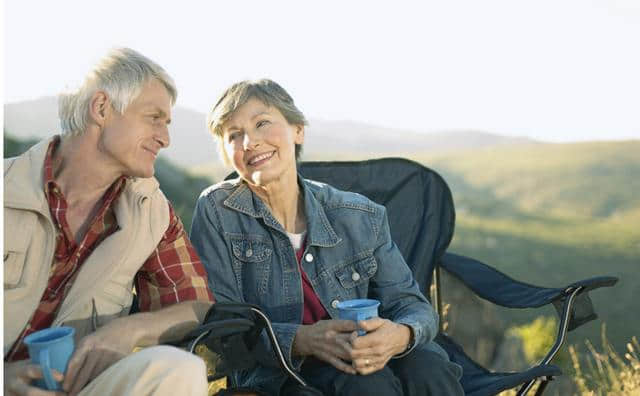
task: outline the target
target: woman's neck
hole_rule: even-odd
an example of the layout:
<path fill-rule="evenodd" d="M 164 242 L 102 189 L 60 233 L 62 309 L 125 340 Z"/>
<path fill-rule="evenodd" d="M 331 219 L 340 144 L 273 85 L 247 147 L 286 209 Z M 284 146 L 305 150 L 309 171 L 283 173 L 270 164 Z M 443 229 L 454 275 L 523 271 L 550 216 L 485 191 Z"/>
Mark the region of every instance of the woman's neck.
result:
<path fill-rule="evenodd" d="M 285 183 L 271 183 L 265 186 L 260 186 L 250 185 L 251 190 L 265 203 L 274 217 L 283 227 L 285 231 L 292 233 L 300 233 L 306 230 L 306 218 L 304 208 L 304 202 L 302 198 L 302 194 L 298 185 L 296 178 Z"/>

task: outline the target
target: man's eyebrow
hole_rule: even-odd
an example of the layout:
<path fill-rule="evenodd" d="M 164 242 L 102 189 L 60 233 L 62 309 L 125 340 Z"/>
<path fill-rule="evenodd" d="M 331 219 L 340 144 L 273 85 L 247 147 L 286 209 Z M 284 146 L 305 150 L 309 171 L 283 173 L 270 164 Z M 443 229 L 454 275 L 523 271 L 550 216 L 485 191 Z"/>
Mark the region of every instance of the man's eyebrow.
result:
<path fill-rule="evenodd" d="M 160 116 L 161 117 L 167 118 L 167 123 L 169 123 L 172 121 L 171 120 L 166 112 L 162 109 L 161 108 L 154 105 L 149 105 L 148 108 L 149 111 L 153 113 L 158 113 Z"/>

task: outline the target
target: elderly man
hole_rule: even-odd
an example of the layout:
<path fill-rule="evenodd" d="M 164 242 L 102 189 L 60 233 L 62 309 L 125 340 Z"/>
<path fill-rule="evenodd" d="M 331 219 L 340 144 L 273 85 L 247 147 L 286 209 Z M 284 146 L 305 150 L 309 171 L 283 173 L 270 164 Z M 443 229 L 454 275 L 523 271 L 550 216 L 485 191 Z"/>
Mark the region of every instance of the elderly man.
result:
<path fill-rule="evenodd" d="M 87 395 L 125 394 L 138 395 L 206 395 L 206 367 L 201 359 L 173 347 L 154 346 L 132 354 L 135 347 L 150 346 L 181 337 L 199 323 L 212 301 L 204 269 L 187 236 L 181 222 L 154 180 L 154 163 L 159 151 L 170 144 L 168 128 L 177 93 L 172 79 L 160 66 L 131 49 L 115 49 L 98 63 L 77 91 L 61 95 L 59 105 L 62 133 L 38 144 L 19 157 L 5 160 L 4 181 L 4 394 L 16 395 L 33 394 L 42 395 L 59 394 L 36 389 L 31 381 L 43 377 L 40 367 L 29 362 L 24 337 L 38 330 L 63 324 L 75 328 L 77 345 L 65 375 L 54 373 L 65 393 Z M 129 315 L 134 285 L 141 313 Z"/>

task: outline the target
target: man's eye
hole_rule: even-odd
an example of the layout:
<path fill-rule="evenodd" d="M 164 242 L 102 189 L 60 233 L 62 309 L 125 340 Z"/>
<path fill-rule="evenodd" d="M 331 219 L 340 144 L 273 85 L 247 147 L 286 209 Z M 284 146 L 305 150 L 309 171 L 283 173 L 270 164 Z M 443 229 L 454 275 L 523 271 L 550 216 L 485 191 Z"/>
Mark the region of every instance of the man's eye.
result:
<path fill-rule="evenodd" d="M 260 121 L 255 125 L 259 128 L 268 124 L 269 124 L 269 121 L 267 120 L 262 120 Z"/>

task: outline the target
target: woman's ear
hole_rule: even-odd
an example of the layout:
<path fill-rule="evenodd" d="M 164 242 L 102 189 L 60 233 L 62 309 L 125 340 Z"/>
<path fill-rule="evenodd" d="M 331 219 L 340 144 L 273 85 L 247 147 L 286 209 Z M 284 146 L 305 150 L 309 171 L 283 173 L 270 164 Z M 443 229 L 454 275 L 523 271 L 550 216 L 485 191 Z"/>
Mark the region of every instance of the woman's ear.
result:
<path fill-rule="evenodd" d="M 304 144 L 305 126 L 303 125 L 296 125 L 295 135 L 294 140 L 296 144 Z"/>

